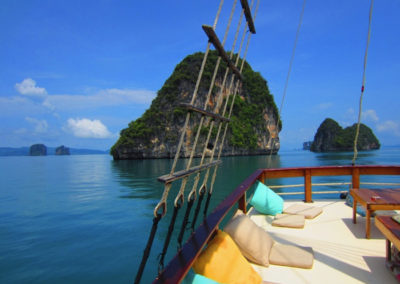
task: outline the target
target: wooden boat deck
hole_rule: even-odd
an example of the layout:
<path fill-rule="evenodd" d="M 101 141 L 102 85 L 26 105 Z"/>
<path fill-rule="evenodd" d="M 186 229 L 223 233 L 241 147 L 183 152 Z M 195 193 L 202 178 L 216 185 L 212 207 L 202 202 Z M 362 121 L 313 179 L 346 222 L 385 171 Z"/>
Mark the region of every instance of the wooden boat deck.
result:
<path fill-rule="evenodd" d="M 365 219 L 358 215 L 357 224 L 352 223 L 352 208 L 348 206 L 341 200 L 323 200 L 315 202 L 309 205 L 322 207 L 324 212 L 313 220 L 307 220 L 304 229 L 296 229 L 277 227 L 270 225 L 274 217 L 258 214 L 252 207 L 248 214 L 258 225 L 266 229 L 277 242 L 312 247 L 314 251 L 314 264 L 312 269 L 303 269 L 272 265 L 267 268 L 253 265 L 256 271 L 260 273 L 265 281 L 277 283 L 397 283 L 396 279 L 385 266 L 385 239 L 372 222 L 370 239 L 365 239 Z M 285 206 L 289 206 L 296 201 L 285 201 Z M 394 212 L 384 211 L 389 214 Z"/>

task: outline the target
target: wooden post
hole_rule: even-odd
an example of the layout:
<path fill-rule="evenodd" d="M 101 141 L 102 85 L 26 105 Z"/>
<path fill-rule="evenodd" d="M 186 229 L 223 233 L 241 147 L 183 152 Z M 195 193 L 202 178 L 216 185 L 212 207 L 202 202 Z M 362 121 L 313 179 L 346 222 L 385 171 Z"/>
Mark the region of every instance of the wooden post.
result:
<path fill-rule="evenodd" d="M 311 174 L 311 170 L 306 168 L 304 177 L 305 195 L 305 202 L 307 203 L 311 203 L 312 201 L 312 193 Z"/>
<path fill-rule="evenodd" d="M 245 214 L 247 213 L 246 198 L 246 192 L 244 192 L 244 193 L 240 199 L 239 198 L 238 205 L 238 209 L 242 210 Z"/>
<path fill-rule="evenodd" d="M 356 188 L 359 189 L 360 187 L 360 181 L 359 168 L 357 167 L 353 167 L 352 174 L 352 188 Z"/>
<path fill-rule="evenodd" d="M 370 211 L 369 206 L 367 206 L 366 211 L 366 238 L 369 239 L 370 239 L 370 225 L 371 209 Z"/>
<path fill-rule="evenodd" d="M 391 261 L 391 240 L 390 242 L 387 238 L 386 241 L 386 259 L 387 261 Z"/>
<path fill-rule="evenodd" d="M 353 223 L 356 224 L 356 216 L 357 218 L 356 214 L 357 204 L 357 198 L 359 198 L 352 195 L 353 199 Z"/>
<path fill-rule="evenodd" d="M 259 176 L 258 180 L 263 183 L 265 184 L 265 177 L 266 175 L 264 171 L 263 171 L 261 175 Z"/>

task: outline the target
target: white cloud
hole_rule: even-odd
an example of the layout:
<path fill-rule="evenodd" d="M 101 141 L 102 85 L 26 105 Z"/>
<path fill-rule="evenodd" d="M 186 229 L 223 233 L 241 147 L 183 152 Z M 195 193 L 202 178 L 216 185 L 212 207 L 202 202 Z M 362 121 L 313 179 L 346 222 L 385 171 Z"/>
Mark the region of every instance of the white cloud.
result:
<path fill-rule="evenodd" d="M 98 95 L 101 96 L 108 98 L 114 103 L 124 103 L 128 102 L 144 104 L 150 103 L 152 100 L 156 95 L 156 93 L 152 91 L 144 90 L 121 89 L 117 89 L 116 88 L 112 89 L 108 89 L 100 91 Z"/>
<path fill-rule="evenodd" d="M 350 116 L 354 117 L 355 116 L 355 112 L 353 108 L 348 108 L 345 113 L 347 117 L 348 115 L 350 118 Z"/>
<path fill-rule="evenodd" d="M 363 112 L 362 113 L 362 120 L 369 121 L 378 122 L 379 120 L 378 116 L 377 115 L 375 110 L 370 109 Z"/>
<path fill-rule="evenodd" d="M 353 108 L 348 108 L 342 112 L 340 117 L 337 120 L 339 124 L 343 127 L 346 127 L 352 125 L 357 122 L 357 116 Z M 334 119 L 335 119 L 335 117 L 331 117 Z"/>
<path fill-rule="evenodd" d="M 26 78 L 20 83 L 16 83 L 15 86 L 16 90 L 21 94 L 25 95 L 44 96 L 48 93 L 47 92 L 45 88 L 43 88 L 36 86 L 36 82 L 32 79 L 30 78 Z"/>
<path fill-rule="evenodd" d="M 74 136 L 82 138 L 108 138 L 112 136 L 112 135 L 108 130 L 106 126 L 99 120 L 92 120 L 85 118 L 81 119 L 77 118 L 78 119 L 68 118 L 66 129 L 72 132 Z"/>
<path fill-rule="evenodd" d="M 13 133 L 20 135 L 21 134 L 25 134 L 29 131 L 25 128 L 21 128 L 14 130 Z"/>
<path fill-rule="evenodd" d="M 321 103 L 316 106 L 317 109 L 320 110 L 325 110 L 331 108 L 333 105 L 333 103 L 329 102 L 324 102 L 326 103 Z"/>
<path fill-rule="evenodd" d="M 53 111 L 56 109 L 65 110 L 72 110 L 94 108 L 126 105 L 149 104 L 156 95 L 156 93 L 152 91 L 144 90 L 120 89 L 105 89 L 107 90 L 102 90 L 92 95 L 55 95 L 47 96 L 43 102 L 43 106 Z"/>
<path fill-rule="evenodd" d="M 43 133 L 47 132 L 48 126 L 48 124 L 46 120 L 39 120 L 34 118 L 28 117 L 26 117 L 25 120 L 35 125 L 35 132 L 38 133 Z"/>
<path fill-rule="evenodd" d="M 400 127 L 399 123 L 396 122 L 391 120 L 388 120 L 384 122 L 377 125 L 377 130 L 380 132 L 390 132 L 396 136 L 400 137 Z"/>

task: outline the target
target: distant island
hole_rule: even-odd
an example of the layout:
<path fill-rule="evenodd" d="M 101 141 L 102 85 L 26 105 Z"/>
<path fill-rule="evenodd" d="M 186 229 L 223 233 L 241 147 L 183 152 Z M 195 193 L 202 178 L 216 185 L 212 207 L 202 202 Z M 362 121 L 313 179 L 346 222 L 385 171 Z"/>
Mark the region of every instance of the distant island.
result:
<path fill-rule="evenodd" d="M 311 144 L 312 146 L 313 141 L 306 141 L 308 142 L 304 142 L 303 145 L 303 150 L 310 150 L 311 148 Z"/>
<path fill-rule="evenodd" d="M 47 147 L 43 144 L 35 144 L 30 147 L 29 154 L 31 156 L 46 156 L 47 154 Z M 60 147 L 55 148 L 55 152 L 54 155 L 70 155 L 70 150 L 69 148 L 64 146 L 65 145 L 58 146 Z"/>
<path fill-rule="evenodd" d="M 175 154 L 187 113 L 187 109 L 180 104 L 185 103 L 190 103 L 204 54 L 199 52 L 188 56 L 177 65 L 171 76 L 167 79 L 150 106 L 142 116 L 134 121 L 130 122 L 127 128 L 121 130 L 119 139 L 111 149 L 111 154 L 115 160 L 130 159 L 163 158 L 173 158 Z M 235 104 L 223 147 L 222 156 L 277 154 L 280 147 L 279 140 L 279 132 L 282 127 L 281 123 L 276 127 L 279 115 L 273 96 L 270 92 L 266 81 L 259 72 L 254 71 L 246 61 L 242 72 L 243 82 L 241 94 L 235 98 Z M 226 101 L 228 91 L 224 89 L 222 98 L 218 100 L 216 98 L 223 80 L 226 67 L 226 63 L 222 60 L 216 78 L 216 83 L 212 91 L 211 99 L 206 100 L 218 55 L 217 51 L 210 51 L 199 88 L 197 94 L 197 99 L 194 106 L 202 110 L 206 105 L 208 111 L 212 111 Z M 180 153 L 182 157 L 189 157 L 198 128 L 199 116 L 193 112 L 194 119 L 190 119 L 186 133 L 185 142 Z M 202 145 L 206 140 L 210 127 L 211 118 L 206 118 L 201 128 L 198 145 Z M 218 123 L 213 129 L 208 149 L 212 149 L 214 141 L 218 128 Z M 203 149 L 197 146 L 195 156 L 201 156 Z M 230 81 L 230 74 L 226 82 Z M 216 150 L 218 152 L 219 144 Z"/>
<path fill-rule="evenodd" d="M 320 125 L 309 149 L 314 152 L 322 152 L 345 151 L 353 151 L 353 147 L 357 124 L 347 127 L 343 129 L 336 121 L 330 118 L 326 118 Z M 359 135 L 357 145 L 357 150 L 363 151 L 366 150 L 375 150 L 380 148 L 380 143 L 370 128 L 364 124 L 360 124 Z"/>
<path fill-rule="evenodd" d="M 35 144 L 30 147 L 29 154 L 31 156 L 46 156 L 47 154 L 47 147 L 43 144 Z"/>
<path fill-rule="evenodd" d="M 0 147 L 0 156 L 35 156 L 58 155 L 82 155 L 103 154 L 108 154 L 109 151 L 96 150 L 90 149 L 82 149 L 70 148 L 65 146 L 53 147 L 48 147 L 43 144 L 35 144 L 28 147 L 21 147 L 17 148 L 9 147 Z"/>
<path fill-rule="evenodd" d="M 55 155 L 70 155 L 70 150 L 69 148 L 62 145 L 62 146 L 57 147 L 55 153 Z"/>

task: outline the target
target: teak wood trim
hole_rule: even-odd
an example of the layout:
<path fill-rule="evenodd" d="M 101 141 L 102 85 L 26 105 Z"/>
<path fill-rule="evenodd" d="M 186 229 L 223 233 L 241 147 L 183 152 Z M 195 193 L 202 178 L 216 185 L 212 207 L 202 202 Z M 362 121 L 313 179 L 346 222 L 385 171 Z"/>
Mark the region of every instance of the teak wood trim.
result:
<path fill-rule="evenodd" d="M 169 174 L 158 177 L 158 181 L 165 183 L 165 184 L 170 183 L 176 180 L 186 177 L 190 175 L 204 170 L 217 165 L 221 164 L 223 162 L 220 160 L 216 160 L 209 163 L 201 165 L 195 166 L 187 170 L 184 170 L 178 171 L 172 174 Z"/>
<path fill-rule="evenodd" d="M 215 113 L 210 112 L 200 108 L 194 106 L 188 103 L 180 103 L 180 106 L 185 108 L 190 111 L 194 111 L 199 113 L 213 118 L 217 120 L 228 122 L 231 120 L 227 118 Z"/>
<path fill-rule="evenodd" d="M 357 189 L 353 188 L 350 190 L 350 194 L 353 198 L 353 223 L 356 224 L 356 220 L 357 216 L 356 213 L 357 207 L 357 203 L 359 203 L 365 208 L 366 214 L 366 238 L 369 239 L 370 237 L 370 228 L 371 216 L 375 210 L 400 210 L 400 203 L 398 199 L 391 199 L 390 195 L 386 196 L 385 192 L 390 192 L 394 193 L 392 189 L 381 190 L 365 189 Z M 375 195 L 379 197 L 379 199 L 371 199 Z"/>
<path fill-rule="evenodd" d="M 400 229 L 400 225 L 396 222 L 393 220 L 391 220 L 391 216 L 378 216 L 376 217 L 375 218 L 375 226 L 380 230 L 387 240 L 388 240 L 393 243 L 396 247 L 396 248 L 400 249 L 400 241 L 399 236 L 394 233 L 395 230 L 399 231 Z"/>
<path fill-rule="evenodd" d="M 247 0 L 240 0 L 242 7 L 243 8 L 246 20 L 247 21 L 250 32 L 254 34 L 256 33 L 254 23 L 249 6 Z"/>
<path fill-rule="evenodd" d="M 208 37 L 210 42 L 212 42 L 212 43 L 218 52 L 220 56 L 227 64 L 232 71 L 239 79 L 243 81 L 243 79 L 242 75 L 239 70 L 233 63 L 229 58 L 222 45 L 214 30 L 211 26 L 205 25 L 202 26 L 202 27 Z"/>

